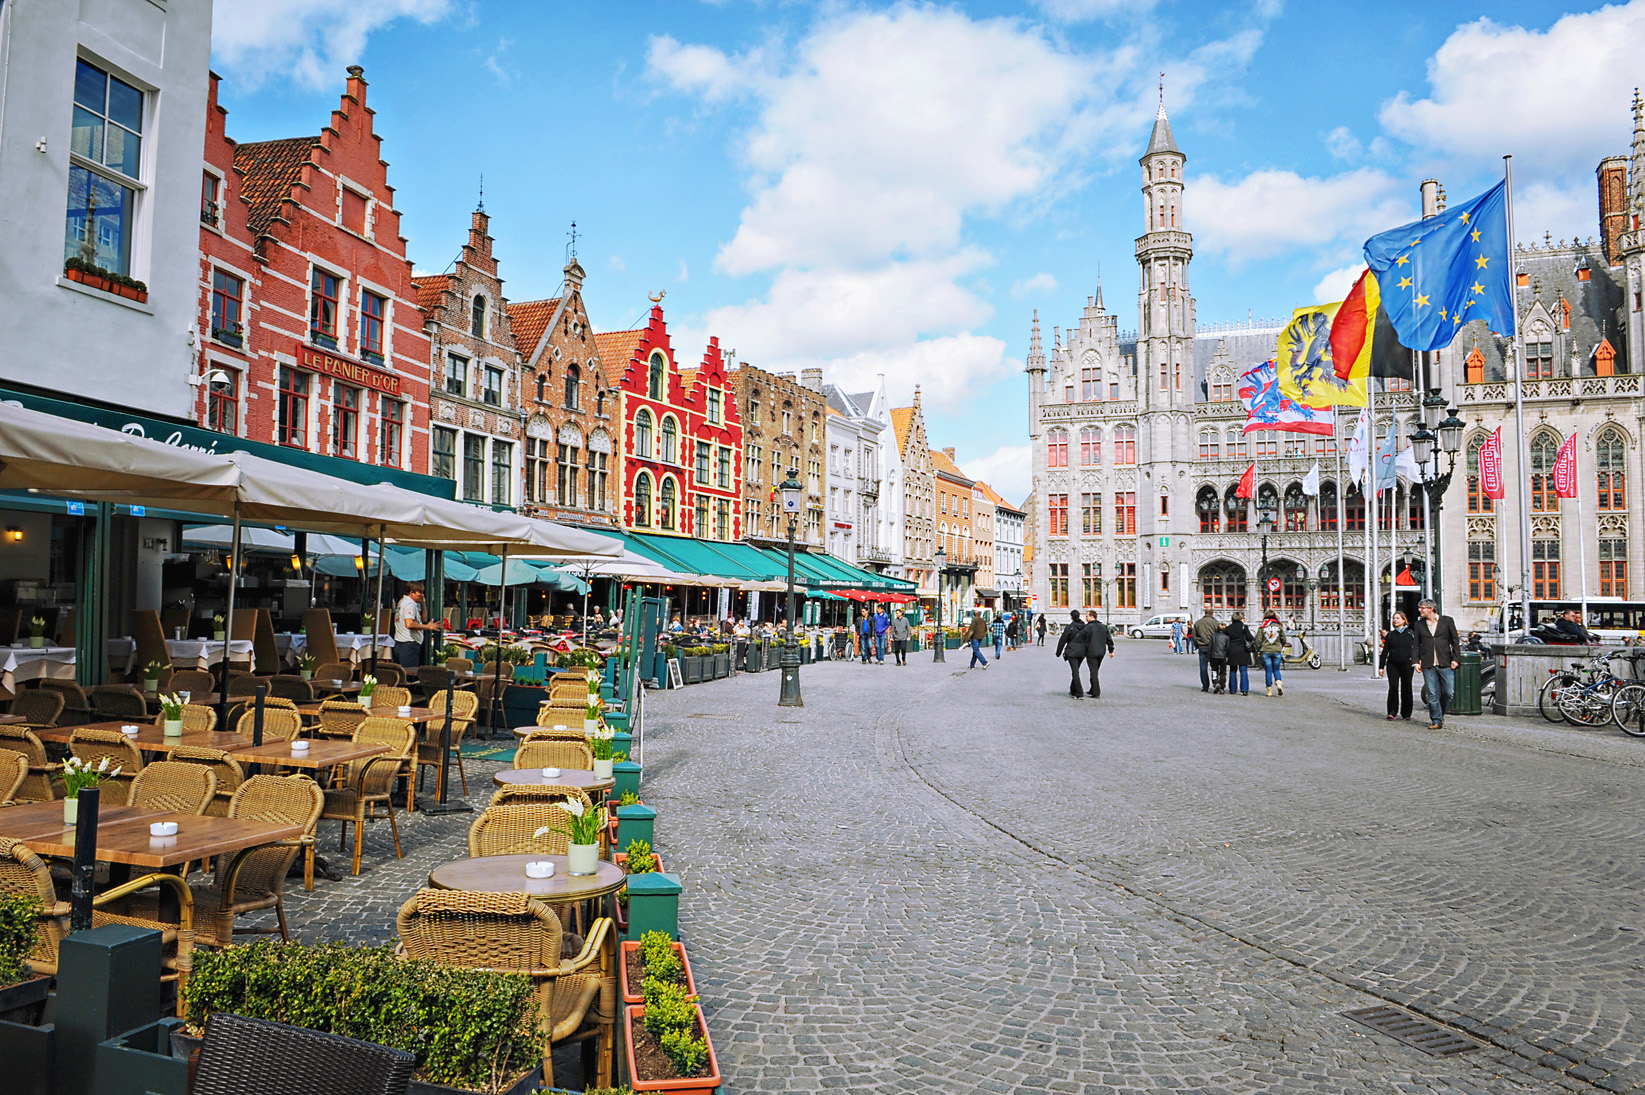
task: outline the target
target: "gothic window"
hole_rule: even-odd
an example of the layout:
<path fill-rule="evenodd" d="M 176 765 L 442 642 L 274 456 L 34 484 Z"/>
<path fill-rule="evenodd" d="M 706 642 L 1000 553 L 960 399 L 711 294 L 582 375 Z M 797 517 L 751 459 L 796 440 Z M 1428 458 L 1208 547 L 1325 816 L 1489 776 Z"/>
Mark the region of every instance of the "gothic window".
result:
<path fill-rule="evenodd" d="M 1234 398 L 1234 388 L 1232 375 L 1220 371 L 1212 377 L 1210 395 L 1212 402 L 1231 402 Z"/>
<path fill-rule="evenodd" d="M 1539 539 L 1532 542 L 1532 596 L 1536 599 L 1558 599 L 1560 595 L 1560 541 Z"/>
<path fill-rule="evenodd" d="M 657 521 L 659 529 L 672 530 L 676 527 L 676 511 L 678 500 L 677 494 L 678 488 L 675 479 L 671 476 L 664 476 L 660 485 Z"/>
<path fill-rule="evenodd" d="M 471 309 L 471 333 L 474 338 L 485 338 L 486 301 L 483 296 L 477 294 L 473 299 Z"/>
<path fill-rule="evenodd" d="M 1048 468 L 1068 468 L 1069 446 L 1069 436 L 1066 430 L 1054 429 L 1048 432 Z"/>
<path fill-rule="evenodd" d="M 1525 345 L 1526 363 L 1525 375 L 1526 379 L 1549 378 L 1554 376 L 1553 342 L 1549 341 L 1527 341 Z"/>
<path fill-rule="evenodd" d="M 633 523 L 636 527 L 650 528 L 652 524 L 651 506 L 652 502 L 652 481 L 649 473 L 642 471 L 636 476 L 634 490 Z"/>
<path fill-rule="evenodd" d="M 1204 607 L 1217 614 L 1225 616 L 1230 612 L 1243 610 L 1246 603 L 1246 577 L 1243 569 L 1231 563 L 1226 563 L 1205 568 L 1200 574 L 1200 585 Z"/>
<path fill-rule="evenodd" d="M 1355 484 L 1350 486 L 1345 496 L 1344 515 L 1344 532 L 1361 532 L 1365 529 L 1366 509 L 1364 496 Z"/>
<path fill-rule="evenodd" d="M 1555 493 L 1553 470 L 1557 455 L 1558 436 L 1545 430 L 1533 438 L 1530 447 L 1531 495 L 1531 512 L 1558 513 L 1559 501 Z"/>
<path fill-rule="evenodd" d="M 1101 372 L 1100 368 L 1093 365 L 1081 368 L 1081 399 L 1087 401 L 1101 400 L 1102 395 Z"/>
<path fill-rule="evenodd" d="M 1286 488 L 1283 505 L 1285 530 L 1289 532 L 1308 532 L 1308 503 L 1307 496 L 1303 494 L 1300 483 L 1294 483 Z"/>
<path fill-rule="evenodd" d="M 1199 436 L 1199 460 L 1215 460 L 1220 459 L 1220 432 L 1215 430 L 1202 430 Z"/>
<path fill-rule="evenodd" d="M 1346 561 L 1344 569 L 1345 580 L 1339 583 L 1337 573 L 1337 564 L 1334 559 L 1323 565 L 1320 573 L 1319 608 L 1324 609 L 1346 608 L 1352 610 L 1363 608 L 1365 589 L 1363 564 L 1350 560 Z"/>
<path fill-rule="evenodd" d="M 660 400 L 664 398 L 664 381 L 666 365 L 666 359 L 660 351 L 652 354 L 649 360 L 648 389 L 648 394 L 651 399 Z"/>
<path fill-rule="evenodd" d="M 1221 505 L 1214 488 L 1207 486 L 1200 489 L 1196 497 L 1195 509 L 1199 516 L 1199 532 L 1204 533 L 1215 533 L 1220 530 Z"/>
<path fill-rule="evenodd" d="M 671 416 L 664 416 L 661 425 L 661 450 L 658 458 L 663 462 L 672 464 L 678 462 L 678 426 L 676 420 Z"/>
<path fill-rule="evenodd" d="M 1225 493 L 1224 502 L 1224 511 L 1227 516 L 1227 532 L 1249 532 L 1249 509 L 1248 500 L 1237 496 L 1237 486 L 1230 486 Z"/>
<path fill-rule="evenodd" d="M 1467 513 L 1491 513 L 1493 500 L 1484 494 L 1480 478 L 1480 453 L 1486 439 L 1483 435 L 1474 437 L 1468 444 L 1466 454 L 1467 495 Z"/>
<path fill-rule="evenodd" d="M 1599 540 L 1599 592 L 1601 596 L 1625 599 L 1627 595 L 1627 541 L 1619 536 L 1607 536 Z"/>
<path fill-rule="evenodd" d="M 1082 466 L 1093 466 L 1100 465 L 1102 457 L 1101 451 L 1102 441 L 1101 429 L 1093 427 L 1085 427 L 1080 430 L 1080 462 Z"/>
<path fill-rule="evenodd" d="M 1496 600 L 1495 542 L 1488 540 L 1473 540 L 1468 543 L 1468 597 L 1470 601 L 1491 603 Z"/>
<path fill-rule="evenodd" d="M 1626 509 L 1625 490 L 1625 445 L 1622 435 L 1617 429 L 1608 427 L 1600 433 L 1595 444 L 1595 458 L 1598 492 L 1597 508 L 1602 511 L 1617 511 Z"/>
<path fill-rule="evenodd" d="M 1114 427 L 1114 453 L 1116 465 L 1134 465 L 1136 461 L 1136 430 L 1134 426 L 1123 425 Z"/>
<path fill-rule="evenodd" d="M 570 364 L 566 370 L 564 380 L 565 407 L 569 409 L 577 409 L 579 405 L 580 372 L 577 364 Z M 542 398 L 541 392 L 538 398 Z"/>
<path fill-rule="evenodd" d="M 1322 532 L 1336 532 L 1338 523 L 1337 490 L 1335 482 L 1326 482 L 1321 484 L 1317 528 Z"/>

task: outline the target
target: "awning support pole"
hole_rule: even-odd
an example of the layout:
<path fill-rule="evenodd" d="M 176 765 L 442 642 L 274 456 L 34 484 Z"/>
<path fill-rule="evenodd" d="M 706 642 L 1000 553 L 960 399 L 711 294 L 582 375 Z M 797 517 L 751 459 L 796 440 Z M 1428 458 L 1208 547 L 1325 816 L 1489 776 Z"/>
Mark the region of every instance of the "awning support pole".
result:
<path fill-rule="evenodd" d="M 377 669 L 378 653 L 377 635 L 380 627 L 385 569 L 386 524 L 380 527 L 380 535 L 378 541 L 378 572 L 373 610 L 371 632 L 367 637 L 370 644 L 370 672 L 374 677 Z M 389 633 L 392 642 L 393 631 L 391 626 Z"/>
<path fill-rule="evenodd" d="M 229 582 L 225 615 L 224 646 L 218 690 L 218 729 L 226 732 L 230 730 L 228 724 L 229 697 L 228 692 L 237 588 L 239 579 L 242 538 L 241 513 L 240 504 L 236 501 L 233 518 Z"/>

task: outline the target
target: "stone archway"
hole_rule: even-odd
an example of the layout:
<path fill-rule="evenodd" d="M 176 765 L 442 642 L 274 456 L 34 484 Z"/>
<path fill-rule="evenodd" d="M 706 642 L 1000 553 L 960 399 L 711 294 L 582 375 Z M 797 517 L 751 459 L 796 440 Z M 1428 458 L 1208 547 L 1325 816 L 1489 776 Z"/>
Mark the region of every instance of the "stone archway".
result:
<path fill-rule="evenodd" d="M 1218 616 L 1225 618 L 1233 611 L 1244 611 L 1247 594 L 1247 575 L 1245 567 L 1229 560 L 1219 559 L 1202 566 L 1198 573 L 1197 582 L 1200 593 L 1200 607 L 1211 611 Z"/>

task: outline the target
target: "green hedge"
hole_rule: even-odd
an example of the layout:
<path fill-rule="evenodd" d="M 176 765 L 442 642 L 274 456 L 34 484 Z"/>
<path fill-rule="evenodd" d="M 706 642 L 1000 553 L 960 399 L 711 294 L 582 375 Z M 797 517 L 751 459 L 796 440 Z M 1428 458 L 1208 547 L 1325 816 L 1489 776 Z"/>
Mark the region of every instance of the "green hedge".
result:
<path fill-rule="evenodd" d="M 17 983 L 30 977 L 31 973 L 25 963 L 35 948 L 41 907 L 38 900 L 31 896 L 0 894 L 0 986 Z"/>
<path fill-rule="evenodd" d="M 527 976 L 447 967 L 428 961 L 399 959 L 389 947 L 353 948 L 339 942 L 315 946 L 264 941 L 213 952 L 197 952 L 186 992 L 186 1022 L 199 1034 L 210 1012 L 223 1011 L 373 1042 L 415 1054 L 419 1078 L 432 1083 L 486 1090 L 536 1064 L 542 1058 L 537 1005 L 531 980 Z"/>

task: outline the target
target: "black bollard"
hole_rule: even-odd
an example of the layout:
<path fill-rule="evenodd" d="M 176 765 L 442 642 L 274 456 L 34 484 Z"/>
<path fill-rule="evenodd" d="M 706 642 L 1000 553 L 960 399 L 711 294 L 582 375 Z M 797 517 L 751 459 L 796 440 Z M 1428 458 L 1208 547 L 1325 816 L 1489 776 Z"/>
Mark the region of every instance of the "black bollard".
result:
<path fill-rule="evenodd" d="M 100 788 L 95 786 L 78 791 L 78 800 L 71 900 L 71 931 L 75 932 L 88 930 L 92 927 L 97 843 L 97 832 L 100 802 Z"/>

